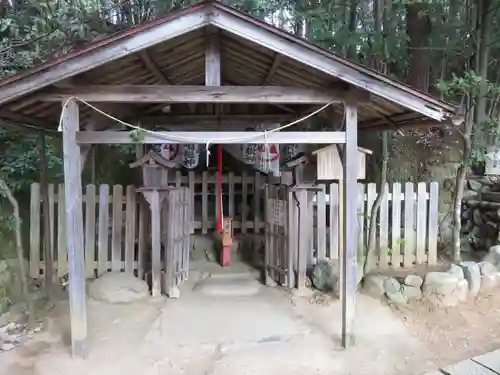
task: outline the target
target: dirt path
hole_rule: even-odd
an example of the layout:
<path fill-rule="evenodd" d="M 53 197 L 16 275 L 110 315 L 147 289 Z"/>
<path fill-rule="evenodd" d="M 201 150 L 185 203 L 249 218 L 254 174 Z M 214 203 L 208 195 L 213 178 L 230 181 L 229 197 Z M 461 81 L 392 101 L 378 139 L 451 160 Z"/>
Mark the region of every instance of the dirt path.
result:
<path fill-rule="evenodd" d="M 458 307 L 446 309 L 434 309 L 424 304 L 413 304 L 408 311 L 394 311 L 395 315 L 401 319 L 409 330 L 414 333 L 419 340 L 427 346 L 432 354 L 432 360 L 441 365 L 446 365 L 500 348 L 500 294 L 490 296 L 481 296 L 462 304 Z"/>
<path fill-rule="evenodd" d="M 193 292 L 176 301 L 146 301 L 129 305 L 108 305 L 89 301 L 89 324 L 92 353 L 86 362 L 70 360 L 67 348 L 67 306 L 61 306 L 53 314 L 49 331 L 24 347 L 12 352 L 0 354 L 0 374 L 32 375 L 84 374 L 159 375 L 273 375 L 277 373 L 292 375 L 351 375 L 370 375 L 374 373 L 384 375 L 419 374 L 456 361 L 497 348 L 500 344 L 500 335 L 497 331 L 500 323 L 500 297 L 482 298 L 453 310 L 431 312 L 425 305 L 415 305 L 406 312 L 396 311 L 374 299 L 360 294 L 357 300 L 356 346 L 348 350 L 340 349 L 341 307 L 339 302 L 327 300 L 325 304 L 319 304 L 309 298 L 293 298 L 288 294 L 277 289 L 263 288 L 257 295 L 242 297 L 215 297 Z"/>

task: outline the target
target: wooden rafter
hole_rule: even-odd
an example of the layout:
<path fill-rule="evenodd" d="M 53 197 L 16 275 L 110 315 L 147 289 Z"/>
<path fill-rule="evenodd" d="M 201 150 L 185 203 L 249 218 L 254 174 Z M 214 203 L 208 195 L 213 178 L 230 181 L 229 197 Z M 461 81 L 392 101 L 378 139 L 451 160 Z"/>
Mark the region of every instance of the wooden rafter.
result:
<path fill-rule="evenodd" d="M 270 68 L 265 78 L 262 83 L 263 86 L 268 85 L 274 76 L 278 68 L 282 61 L 282 55 L 278 54 L 277 53 Z"/>
<path fill-rule="evenodd" d="M 147 50 L 144 50 L 139 53 L 140 57 L 145 66 L 155 77 L 161 84 L 170 85 L 174 83 L 172 81 L 165 72 L 163 72 L 153 59 Z M 195 112 L 195 104 L 191 103 L 189 106 L 192 112 Z"/>
<path fill-rule="evenodd" d="M 147 50 L 144 50 L 139 53 L 140 58 L 144 64 L 146 68 L 150 71 L 161 84 L 169 85 L 173 84 L 171 80 L 167 77 L 166 73 L 162 72 L 161 70 L 156 63 L 152 58 L 148 52 Z"/>

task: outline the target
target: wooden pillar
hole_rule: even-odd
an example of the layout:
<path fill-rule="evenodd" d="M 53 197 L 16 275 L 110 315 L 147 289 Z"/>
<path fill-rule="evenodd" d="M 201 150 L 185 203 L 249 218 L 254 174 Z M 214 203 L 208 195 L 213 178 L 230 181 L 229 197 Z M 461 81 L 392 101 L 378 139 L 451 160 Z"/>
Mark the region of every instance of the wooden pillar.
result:
<path fill-rule="evenodd" d="M 311 250 L 310 243 L 310 229 L 308 226 L 309 222 L 307 221 L 308 209 L 308 191 L 304 188 L 300 188 L 296 190 L 296 194 L 298 202 L 298 228 L 299 232 L 298 237 L 298 254 L 297 277 L 297 289 L 300 291 L 306 288 L 306 278 L 308 258 L 308 254 Z"/>
<path fill-rule="evenodd" d="M 62 122 L 63 142 L 66 220 L 66 230 L 69 271 L 69 290 L 71 335 L 72 351 L 73 357 L 84 358 L 88 357 L 87 336 L 87 319 L 86 308 L 85 275 L 83 225 L 81 168 L 83 164 L 81 159 L 80 148 L 75 139 L 76 133 L 79 129 L 79 110 L 77 105 L 73 100 L 64 104 Z"/>
<path fill-rule="evenodd" d="M 151 237 L 152 245 L 151 252 L 152 292 L 152 297 L 161 297 L 161 239 L 162 241 L 161 232 L 161 211 L 164 194 L 157 189 L 153 188 L 142 188 L 137 190 L 142 192 L 147 202 L 149 203 L 151 212 Z M 166 275 L 167 279 L 168 275 Z"/>
<path fill-rule="evenodd" d="M 346 143 L 344 149 L 344 177 L 343 208 L 344 238 L 343 256 L 341 265 L 342 273 L 342 326 L 342 345 L 346 348 L 350 346 L 354 341 L 353 322 L 355 315 L 355 305 L 357 289 L 357 203 L 358 196 L 357 191 L 357 171 L 358 167 L 357 156 L 357 106 L 351 102 L 345 103 L 346 119 Z"/>

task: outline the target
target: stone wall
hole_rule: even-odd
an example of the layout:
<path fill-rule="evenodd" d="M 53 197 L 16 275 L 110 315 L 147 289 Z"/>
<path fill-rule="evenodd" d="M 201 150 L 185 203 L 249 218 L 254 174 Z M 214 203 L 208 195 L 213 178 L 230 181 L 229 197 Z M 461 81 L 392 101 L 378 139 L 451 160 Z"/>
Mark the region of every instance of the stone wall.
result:
<path fill-rule="evenodd" d="M 486 251 L 492 246 L 500 244 L 500 178 L 496 177 L 478 177 L 472 176 L 468 178 L 466 185 L 466 190 L 462 204 L 462 233 L 465 238 L 462 242 L 465 246 L 464 250 L 475 251 Z"/>
<path fill-rule="evenodd" d="M 492 246 L 486 257 L 481 262 L 465 261 L 457 265 L 452 264 L 448 270 L 440 272 L 429 272 L 422 276 L 411 274 L 401 278 L 391 277 L 380 274 L 370 274 L 365 277 L 363 283 L 363 292 L 375 298 L 385 298 L 389 303 L 399 306 L 406 305 L 413 300 L 424 300 L 438 308 L 445 307 L 453 307 L 466 300 L 479 294 L 490 294 L 496 292 L 500 289 L 500 246 Z"/>

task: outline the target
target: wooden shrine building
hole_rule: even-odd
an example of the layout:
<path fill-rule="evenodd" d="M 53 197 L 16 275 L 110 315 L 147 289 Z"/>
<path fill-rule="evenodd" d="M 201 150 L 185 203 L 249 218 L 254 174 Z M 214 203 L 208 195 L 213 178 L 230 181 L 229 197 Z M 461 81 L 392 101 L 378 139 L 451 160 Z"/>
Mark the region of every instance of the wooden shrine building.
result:
<path fill-rule="evenodd" d="M 356 190 L 358 161 L 358 132 L 390 130 L 397 128 L 454 125 L 455 107 L 315 46 L 304 40 L 217 2 L 203 2 L 94 43 L 87 47 L 0 81 L 0 119 L 3 125 L 27 131 L 62 133 L 63 143 L 68 257 L 70 278 L 70 304 L 72 348 L 73 356 L 86 357 L 88 351 L 84 264 L 84 247 L 81 173 L 89 147 L 96 144 L 128 144 L 136 142 L 148 144 L 176 143 L 211 144 L 313 144 L 320 145 L 343 144 L 344 196 L 343 301 L 343 341 L 346 346 L 352 330 L 357 280 Z M 324 107 L 329 107 L 317 115 L 328 116 L 332 125 L 330 130 L 318 132 L 302 130 L 302 122 L 281 131 L 243 131 L 250 124 L 286 124 Z M 130 124 L 139 124 L 146 129 L 159 125 L 169 127 L 169 132 L 144 132 L 141 137 L 133 137 L 130 131 L 108 129 L 117 122 L 98 113 L 97 109 Z"/>

